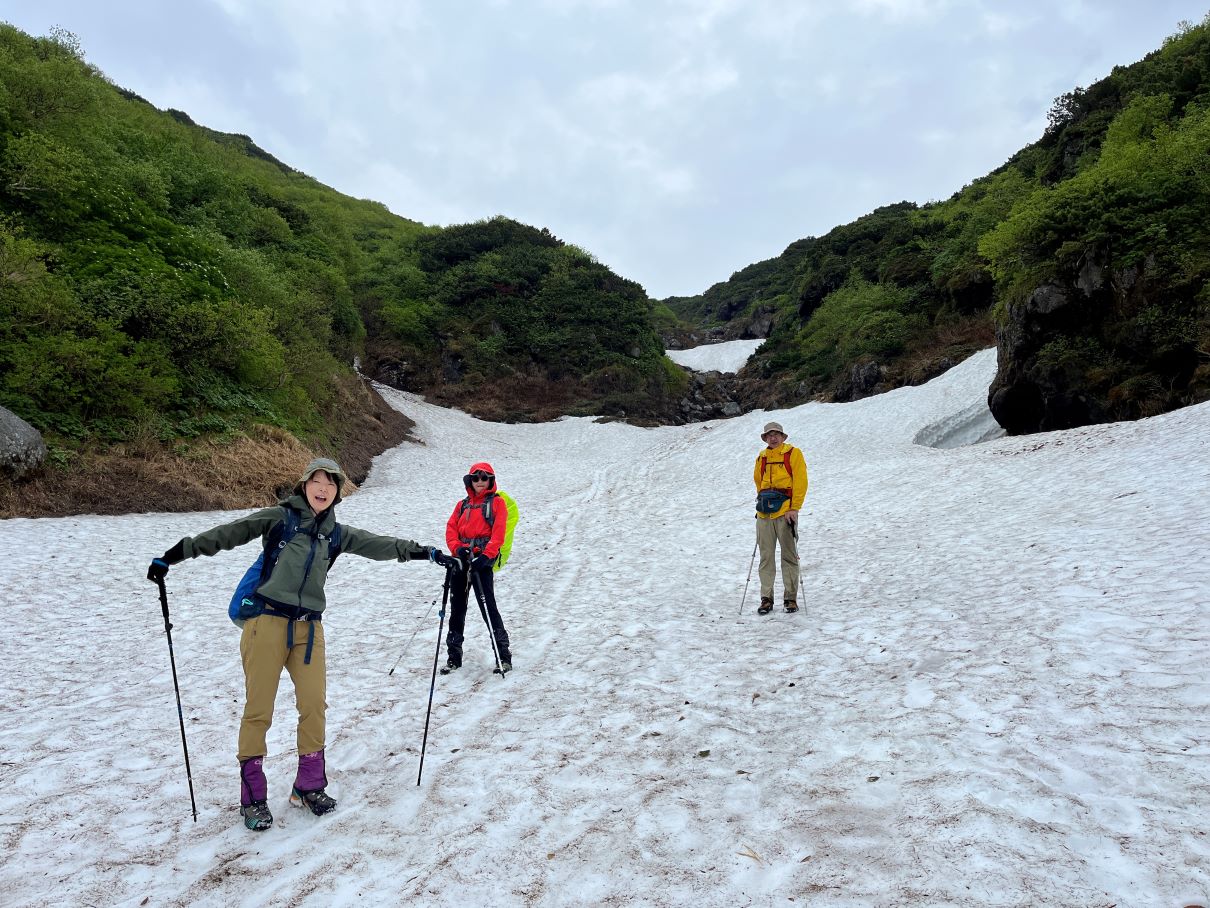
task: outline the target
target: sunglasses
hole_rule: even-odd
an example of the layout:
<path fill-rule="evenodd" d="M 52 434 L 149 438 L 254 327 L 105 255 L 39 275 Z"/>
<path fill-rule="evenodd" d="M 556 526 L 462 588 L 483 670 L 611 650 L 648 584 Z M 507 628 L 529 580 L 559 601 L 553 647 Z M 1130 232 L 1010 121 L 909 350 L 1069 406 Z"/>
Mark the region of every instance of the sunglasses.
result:
<path fill-rule="evenodd" d="M 492 474 L 480 471 L 470 474 L 471 481 L 486 481 L 492 478 Z"/>

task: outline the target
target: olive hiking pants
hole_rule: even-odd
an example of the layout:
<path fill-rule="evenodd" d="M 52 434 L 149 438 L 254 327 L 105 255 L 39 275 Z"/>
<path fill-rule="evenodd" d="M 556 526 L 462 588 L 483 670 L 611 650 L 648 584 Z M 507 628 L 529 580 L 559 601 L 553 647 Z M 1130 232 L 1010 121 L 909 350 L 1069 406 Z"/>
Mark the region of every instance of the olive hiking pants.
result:
<path fill-rule="evenodd" d="M 760 554 L 759 575 L 762 598 L 773 598 L 776 575 L 776 547 L 780 546 L 784 600 L 796 600 L 800 573 L 797 541 L 794 536 L 792 526 L 785 516 L 773 518 L 757 517 L 757 541 Z"/>
<path fill-rule="evenodd" d="M 315 753 L 325 747 L 326 719 L 326 664 L 322 622 L 294 621 L 293 647 L 287 647 L 287 629 L 290 619 L 267 614 L 246 621 L 242 634 L 240 648 L 245 677 L 246 699 L 238 739 L 238 758 L 242 760 L 267 754 L 266 735 L 272 723 L 275 700 L 283 668 L 290 674 L 294 687 L 298 717 L 297 746 L 299 755 Z M 310 664 L 305 663 L 309 632 L 314 629 Z"/>

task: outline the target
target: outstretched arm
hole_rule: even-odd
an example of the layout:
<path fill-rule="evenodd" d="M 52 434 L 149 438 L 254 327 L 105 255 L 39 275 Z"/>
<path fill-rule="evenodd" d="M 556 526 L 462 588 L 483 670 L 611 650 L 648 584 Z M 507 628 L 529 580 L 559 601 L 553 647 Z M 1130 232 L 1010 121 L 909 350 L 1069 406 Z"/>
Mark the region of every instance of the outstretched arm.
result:
<path fill-rule="evenodd" d="M 342 524 L 341 551 L 374 560 L 384 561 L 393 560 L 402 561 L 419 560 L 432 560 L 431 551 L 433 547 L 422 545 L 412 540 L 375 534 L 368 531 Z"/>
<path fill-rule="evenodd" d="M 170 567 L 184 560 L 202 555 L 214 555 L 219 551 L 232 549 L 264 534 L 283 518 L 283 510 L 280 506 L 261 510 L 245 517 L 206 531 L 195 537 L 184 537 L 173 545 L 161 557 L 153 559 L 146 577 L 154 582 L 162 582 Z"/>

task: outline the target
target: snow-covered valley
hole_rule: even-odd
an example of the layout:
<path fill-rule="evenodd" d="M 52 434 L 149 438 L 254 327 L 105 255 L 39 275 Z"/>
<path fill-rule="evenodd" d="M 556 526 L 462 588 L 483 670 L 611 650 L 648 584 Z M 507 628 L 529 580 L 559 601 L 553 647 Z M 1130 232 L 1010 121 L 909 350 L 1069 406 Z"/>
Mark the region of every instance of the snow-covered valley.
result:
<path fill-rule="evenodd" d="M 177 539 L 233 517 L 219 512 L 0 521 L 8 631 L 1 638 L 0 741 L 0 905 L 30 905 L 835 906 L 1187 906 L 1210 902 L 1210 404 L 1140 421 L 942 449 L 927 446 L 979 407 L 994 371 L 994 351 L 984 351 L 930 383 L 849 404 L 816 404 L 694 425 L 649 429 L 571 418 L 540 425 L 494 425 L 385 389 L 384 395 L 416 422 L 418 439 L 381 455 L 367 484 L 338 507 L 341 522 L 438 545 L 468 464 L 486 458 L 522 509 L 512 560 L 498 578 L 498 601 L 513 640 L 514 673 L 493 677 L 487 634 L 472 608 L 463 671 L 437 680 L 422 784 L 416 775 L 437 637 L 441 572 L 433 565 L 340 560 L 328 588 L 328 774 L 338 810 L 320 819 L 285 806 L 295 758 L 293 693 L 284 679 L 266 761 L 276 828 L 252 834 L 239 823 L 235 741 L 243 694 L 237 632 L 225 616 L 226 601 L 255 548 L 182 563 L 168 574 L 174 645 L 199 818 L 192 820 L 162 616 L 146 563 Z M 764 421 L 780 420 L 811 470 L 802 526 L 802 611 L 756 616 L 756 574 L 745 590 L 753 544 L 751 471 Z"/>

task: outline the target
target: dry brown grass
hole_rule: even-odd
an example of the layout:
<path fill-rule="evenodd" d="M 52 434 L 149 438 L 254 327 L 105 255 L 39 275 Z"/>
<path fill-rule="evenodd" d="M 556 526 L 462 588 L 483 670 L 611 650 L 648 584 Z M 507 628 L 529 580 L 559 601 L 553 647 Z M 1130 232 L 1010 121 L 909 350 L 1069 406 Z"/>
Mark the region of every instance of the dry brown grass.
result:
<path fill-rule="evenodd" d="M 994 324 L 989 313 L 981 313 L 977 315 L 965 317 L 934 329 L 931 337 L 892 366 L 894 384 L 919 385 L 946 371 L 945 361 L 952 365 L 983 349 L 996 345 Z"/>
<path fill-rule="evenodd" d="M 45 517 L 87 513 L 112 514 L 153 511 L 223 510 L 267 506 L 294 485 L 306 463 L 315 455 L 289 432 L 266 426 L 256 426 L 247 434 L 225 445 L 206 440 L 175 448 L 147 440 L 77 457 L 67 468 L 47 469 L 38 476 L 22 483 L 0 482 L 0 517 Z"/>
<path fill-rule="evenodd" d="M 339 419 L 333 419 L 333 433 L 344 440 L 338 451 L 312 449 L 286 430 L 258 424 L 233 441 L 199 440 L 170 446 L 149 438 L 78 456 L 66 468 L 46 467 L 36 476 L 16 484 L 0 477 L 0 518 L 27 517 L 57 517 L 81 514 L 114 514 L 237 509 L 270 506 L 294 486 L 306 464 L 316 456 L 334 456 L 351 479 L 345 495 L 367 476 L 373 456 L 404 441 L 413 423 L 389 406 L 369 386 L 355 380 L 348 383 Z"/>

